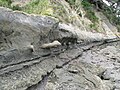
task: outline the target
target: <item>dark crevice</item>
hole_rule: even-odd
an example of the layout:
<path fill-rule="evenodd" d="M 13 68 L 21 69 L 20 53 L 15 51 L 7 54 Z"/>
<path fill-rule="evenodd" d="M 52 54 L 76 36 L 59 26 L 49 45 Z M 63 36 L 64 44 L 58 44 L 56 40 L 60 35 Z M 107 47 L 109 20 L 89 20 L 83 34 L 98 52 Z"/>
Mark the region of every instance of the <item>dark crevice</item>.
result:
<path fill-rule="evenodd" d="M 76 74 L 78 73 L 79 72 L 75 70 L 71 71 L 69 70 L 68 72 L 75 74 Z"/>
<path fill-rule="evenodd" d="M 12 66 L 24 63 L 29 62 L 35 60 L 37 60 L 41 58 L 41 56 L 36 57 L 31 59 L 25 60 L 21 62 L 11 64 L 1 67 L 0 68 L 1 69 L 2 69 Z"/>
<path fill-rule="evenodd" d="M 60 69 L 64 67 L 63 66 L 56 65 L 56 69 Z"/>
<path fill-rule="evenodd" d="M 27 88 L 26 90 L 45 90 L 45 86 L 47 82 L 48 78 L 53 72 L 54 68 L 51 72 L 47 72 L 47 75 L 42 75 L 41 78 L 42 76 L 42 80 L 38 82 L 38 83 Z"/>
<path fill-rule="evenodd" d="M 59 51 L 61 52 L 56 52 L 43 55 L 39 56 L 37 56 L 33 58 L 26 60 L 16 63 L 11 64 L 1 67 L 0 66 L 0 70 L 13 66 L 25 63 L 33 61 L 37 61 L 38 59 L 47 57 L 48 58 L 52 56 L 59 55 L 59 54 L 65 52 L 63 51 Z M 40 62 L 43 61 L 42 59 Z"/>
<path fill-rule="evenodd" d="M 16 69 L 16 70 L 3 73 L 0 73 L 0 75 L 1 75 L 12 72 L 19 70 L 21 70 L 23 68 L 26 68 L 33 65 L 38 64 L 43 61 L 47 58 L 53 57 L 59 55 L 61 53 L 65 52 L 67 50 L 63 51 L 62 51 L 58 53 L 50 54 L 50 55 L 45 57 L 45 55 L 43 56 L 39 56 L 34 58 L 30 60 L 25 61 L 25 63 L 24 61 L 22 62 L 9 65 L 4 66 L 6 67 L 0 68 L 0 70 L 2 70 L 9 67 L 9 68 L 16 65 L 16 66 L 20 64 L 23 64 L 24 63 L 24 64 L 31 61 L 37 61 L 39 62 L 33 62 L 33 64 L 31 65 L 24 65 L 22 68 L 18 69 Z M 38 59 L 40 59 L 42 60 L 38 61 Z M 44 58 L 42 59 L 40 58 Z"/>
<path fill-rule="evenodd" d="M 104 71 L 97 75 L 97 76 L 101 78 L 101 80 L 105 80 L 103 76 L 103 74 L 104 74 L 106 70 Z"/>

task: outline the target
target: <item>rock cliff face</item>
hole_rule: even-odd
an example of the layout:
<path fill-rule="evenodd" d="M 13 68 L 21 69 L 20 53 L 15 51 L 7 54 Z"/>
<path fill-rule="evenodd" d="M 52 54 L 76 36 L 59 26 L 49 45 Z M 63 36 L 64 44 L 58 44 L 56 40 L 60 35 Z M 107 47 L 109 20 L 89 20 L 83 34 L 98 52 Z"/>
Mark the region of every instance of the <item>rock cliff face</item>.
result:
<path fill-rule="evenodd" d="M 24 13 L 18 12 L 14 12 L 11 10 L 3 8 L 0 8 L 0 90 L 118 90 L 120 89 L 119 84 L 120 86 L 119 79 L 120 81 L 119 74 L 119 70 L 120 64 L 119 66 L 120 56 L 120 42 L 116 35 L 110 36 L 112 35 L 107 35 L 100 33 L 94 33 L 80 30 L 80 29 L 72 25 L 68 25 L 60 22 L 56 19 L 51 17 L 44 16 L 28 15 Z M 41 46 L 45 45 L 49 45 L 56 41 L 60 43 L 54 47 L 42 48 Z"/>

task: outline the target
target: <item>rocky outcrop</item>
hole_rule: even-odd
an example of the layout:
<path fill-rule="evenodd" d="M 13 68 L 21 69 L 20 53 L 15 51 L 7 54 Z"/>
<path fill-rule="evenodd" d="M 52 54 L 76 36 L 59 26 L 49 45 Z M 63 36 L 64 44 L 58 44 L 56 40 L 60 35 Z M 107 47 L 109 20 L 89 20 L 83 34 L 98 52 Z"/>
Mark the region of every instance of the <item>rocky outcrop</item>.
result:
<path fill-rule="evenodd" d="M 62 90 L 76 90 L 74 89 L 83 90 L 87 90 L 85 89 L 94 90 L 110 90 L 105 83 L 102 78 L 105 77 L 103 73 L 105 72 L 106 68 L 100 67 L 91 63 L 89 63 L 85 61 L 87 57 L 82 61 L 83 57 L 82 57 L 84 53 L 91 51 L 90 49 L 96 46 L 96 47 L 105 43 L 111 42 L 110 40 L 117 38 L 116 36 L 112 37 L 112 38 L 105 35 L 106 34 L 98 33 L 93 33 L 85 31 L 83 31 L 74 26 L 61 23 L 56 19 L 51 17 L 31 15 L 28 15 L 24 13 L 18 12 L 14 12 L 11 10 L 3 8 L 0 8 L 0 90 Z M 45 48 L 41 48 L 42 45 L 49 45 L 53 44 L 57 39 L 58 44 L 54 47 Z M 111 86 L 112 89 L 115 86 Z M 119 43 L 119 38 L 118 41 Z M 118 48 L 120 47 L 115 47 Z"/>

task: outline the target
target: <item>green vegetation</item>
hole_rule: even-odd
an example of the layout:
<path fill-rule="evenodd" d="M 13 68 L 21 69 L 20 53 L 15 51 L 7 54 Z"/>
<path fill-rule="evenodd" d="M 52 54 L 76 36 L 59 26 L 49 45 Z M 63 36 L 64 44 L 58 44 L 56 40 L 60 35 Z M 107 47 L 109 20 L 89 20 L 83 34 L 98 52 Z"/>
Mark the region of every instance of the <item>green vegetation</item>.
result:
<path fill-rule="evenodd" d="M 42 14 L 47 15 L 51 14 L 52 10 L 50 7 L 49 2 L 49 0 L 33 0 L 26 5 L 22 7 L 21 7 L 18 5 L 13 5 L 15 6 L 11 5 L 12 3 L 12 1 L 10 0 L 0 0 L 0 6 L 7 7 L 7 8 L 11 8 L 13 10 L 17 10 L 26 12 L 32 14 L 30 13 L 38 14 Z"/>
<path fill-rule="evenodd" d="M 81 4 L 82 4 L 83 7 L 86 12 L 85 16 L 90 20 L 91 20 L 92 24 L 89 25 L 91 29 L 98 31 L 98 26 L 97 28 L 98 20 L 99 20 L 98 17 L 97 18 L 94 12 L 94 8 L 93 10 L 94 5 L 93 5 L 86 0 L 83 0 Z"/>
<path fill-rule="evenodd" d="M 22 8 L 22 11 L 29 13 L 40 14 L 45 14 L 49 15 L 48 7 L 49 8 L 50 8 L 49 3 L 49 1 L 47 0 L 32 0 L 31 2 L 26 5 L 26 6 Z"/>
<path fill-rule="evenodd" d="M 81 4 L 82 4 L 83 7 L 86 12 L 86 15 L 84 15 L 94 23 L 97 23 L 98 21 L 98 19 L 95 14 L 93 10 L 93 5 L 88 2 L 87 0 L 83 0 Z"/>
<path fill-rule="evenodd" d="M 94 23 L 92 24 L 90 24 L 90 28 L 94 30 L 98 31 L 98 28 L 96 24 Z"/>
<path fill-rule="evenodd" d="M 90 19 L 93 23 L 97 23 L 98 21 L 98 19 L 93 11 L 89 10 L 87 10 L 87 12 L 86 17 Z"/>
<path fill-rule="evenodd" d="M 110 22 L 117 27 L 119 32 L 120 32 L 120 18 L 115 16 L 117 15 L 116 11 L 112 8 L 107 6 L 104 6 L 104 8 L 102 12 L 106 15 Z"/>
<path fill-rule="evenodd" d="M 0 6 L 5 7 L 9 7 L 10 8 L 12 2 L 10 1 L 12 0 L 0 0 Z"/>

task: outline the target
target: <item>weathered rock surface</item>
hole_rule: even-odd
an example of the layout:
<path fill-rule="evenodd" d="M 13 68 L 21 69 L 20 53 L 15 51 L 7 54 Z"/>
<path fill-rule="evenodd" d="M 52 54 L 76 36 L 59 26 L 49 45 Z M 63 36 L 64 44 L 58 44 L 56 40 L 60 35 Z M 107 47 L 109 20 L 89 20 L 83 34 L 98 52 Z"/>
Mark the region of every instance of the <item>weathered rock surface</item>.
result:
<path fill-rule="evenodd" d="M 113 84 L 113 86 L 111 89 L 109 86 L 110 90 L 115 90 L 119 89 L 118 90 L 120 89 L 119 85 L 120 85 L 119 81 L 120 79 L 120 74 L 119 70 L 120 64 L 119 62 L 120 58 L 120 42 L 115 42 L 117 43 L 111 43 L 104 45 L 102 45 L 91 50 L 84 53 L 83 54 L 81 58 L 82 58 L 83 62 L 86 62 L 91 63 L 95 65 L 103 67 L 106 70 L 102 73 L 98 75 L 101 77 L 101 78 L 105 83 L 106 86 L 108 83 L 111 83 L 111 87 Z"/>
<path fill-rule="evenodd" d="M 80 30 L 73 26 L 64 24 L 60 24 L 59 21 L 51 17 L 41 16 L 29 15 L 19 12 L 14 12 L 8 9 L 0 8 L 0 90 L 110 90 L 114 88 L 119 89 L 119 77 L 112 76 L 111 72 L 107 69 L 106 65 L 102 65 L 101 61 L 107 62 L 109 60 L 117 69 L 116 64 L 119 68 L 119 60 L 120 62 L 119 54 L 120 52 L 119 39 L 117 44 L 111 44 L 110 47 L 108 43 L 113 42 L 107 40 L 114 39 L 110 37 L 100 33 L 93 33 Z M 58 46 L 50 48 L 41 48 L 41 46 L 46 44 L 51 43 L 56 40 L 57 40 L 62 44 Z M 119 74 L 111 67 L 112 70 L 115 71 L 115 75 Z M 97 64 L 97 60 L 99 61 L 100 58 L 102 60 Z M 107 57 L 103 55 L 109 54 Z M 114 84 L 112 87 L 112 82 Z"/>

